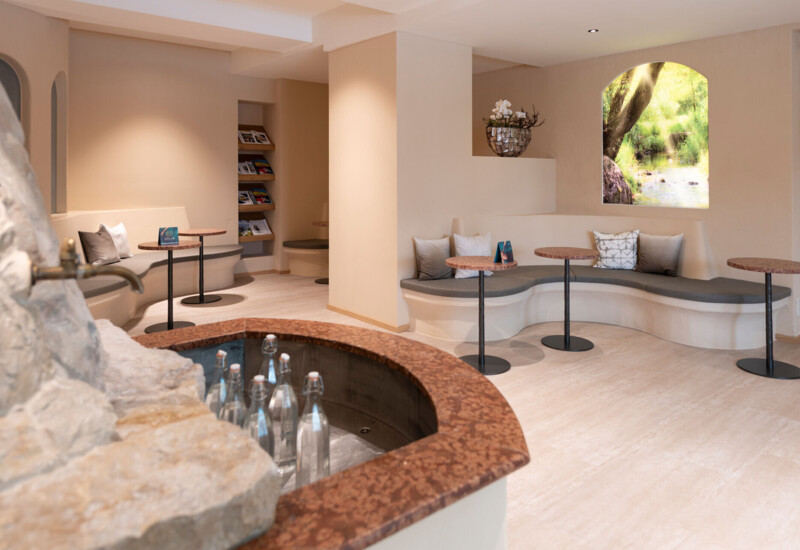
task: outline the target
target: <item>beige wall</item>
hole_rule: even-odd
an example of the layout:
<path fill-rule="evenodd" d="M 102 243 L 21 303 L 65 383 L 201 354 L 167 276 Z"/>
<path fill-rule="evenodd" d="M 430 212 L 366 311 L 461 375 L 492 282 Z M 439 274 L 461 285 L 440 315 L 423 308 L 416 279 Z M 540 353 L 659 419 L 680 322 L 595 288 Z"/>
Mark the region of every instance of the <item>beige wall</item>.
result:
<path fill-rule="evenodd" d="M 23 82 L 22 113 L 23 127 L 26 133 L 26 143 L 43 197 L 45 208 L 49 210 L 50 200 L 51 148 L 51 91 L 53 83 L 59 73 L 68 74 L 69 29 L 66 22 L 46 17 L 24 9 L 0 2 L 0 56 L 7 61 L 16 69 L 21 69 L 20 77 Z"/>
<path fill-rule="evenodd" d="M 186 205 L 190 225 L 197 227 L 225 227 L 227 235 L 207 239 L 210 244 L 236 242 L 238 214 L 235 197 L 237 186 L 236 158 L 237 100 L 268 102 L 274 101 L 274 81 L 230 75 L 230 53 L 205 49 L 81 31 L 71 31 L 70 38 L 68 209 L 73 210 L 136 208 Z"/>
<path fill-rule="evenodd" d="M 797 93 L 793 88 L 793 30 L 800 25 L 773 28 L 638 51 L 540 69 L 511 70 L 479 75 L 476 85 L 483 95 L 501 96 L 530 88 L 543 76 L 546 95 L 542 101 L 549 126 L 550 151 L 557 160 L 557 208 L 560 213 L 603 215 L 627 215 L 700 219 L 706 224 L 717 270 L 721 276 L 763 281 L 762 275 L 727 268 L 726 259 L 736 256 L 761 256 L 799 259 L 798 233 L 793 230 L 798 221 L 796 170 L 799 143 L 797 137 Z M 709 82 L 710 182 L 710 208 L 706 210 L 614 205 L 603 205 L 601 195 L 601 93 L 610 81 L 632 66 L 653 61 L 672 61 L 687 65 L 704 74 Z M 780 320 L 779 331 L 797 334 L 800 324 L 797 318 Z M 800 296 L 797 277 L 775 276 L 776 283 L 794 287 L 794 297 Z"/>
<path fill-rule="evenodd" d="M 329 53 L 330 232 L 329 305 L 390 325 L 397 325 L 397 96 L 397 48 L 395 34 L 380 37 Z"/>
<path fill-rule="evenodd" d="M 545 69 L 527 66 L 519 66 L 507 69 L 475 74 L 472 81 L 473 99 L 472 122 L 472 139 L 473 155 L 494 157 L 495 155 L 486 142 L 484 119 L 490 116 L 496 102 L 501 99 L 509 99 L 514 110 L 524 109 L 530 113 L 534 104 L 541 118 L 545 121 L 543 125 L 532 130 L 532 142 L 521 157 L 526 158 L 552 158 L 553 134 L 555 123 L 551 118 L 550 102 L 552 98 L 549 81 L 546 77 Z"/>
<path fill-rule="evenodd" d="M 276 201 L 280 198 L 277 208 L 281 213 L 279 230 L 275 250 L 280 254 L 282 241 L 319 238 L 323 233 L 311 223 L 327 218 L 329 157 L 328 152 L 328 85 L 281 79 L 277 83 L 277 116 L 280 140 L 276 147 L 277 165 Z M 289 269 L 283 257 L 280 263 L 282 269 Z"/>
<path fill-rule="evenodd" d="M 543 159 L 472 157 L 471 48 L 405 33 L 395 33 L 330 53 L 331 169 L 331 305 L 391 327 L 403 327 L 408 321 L 408 312 L 399 287 L 400 280 L 415 276 L 413 237 L 436 238 L 450 234 L 453 217 L 482 213 L 515 214 L 552 211 L 555 206 L 555 162 Z"/>

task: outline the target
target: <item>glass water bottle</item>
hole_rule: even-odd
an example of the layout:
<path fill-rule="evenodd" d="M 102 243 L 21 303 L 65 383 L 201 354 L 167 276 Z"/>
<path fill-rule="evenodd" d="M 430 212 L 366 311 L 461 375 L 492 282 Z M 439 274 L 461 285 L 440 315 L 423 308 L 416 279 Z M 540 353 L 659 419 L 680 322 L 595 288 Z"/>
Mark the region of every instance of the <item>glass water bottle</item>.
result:
<path fill-rule="evenodd" d="M 206 404 L 214 415 L 219 416 L 219 411 L 222 404 L 225 400 L 226 392 L 226 380 L 228 376 L 226 371 L 227 363 L 227 352 L 223 350 L 218 350 L 216 354 L 215 370 L 213 376 L 212 383 L 209 388 L 205 397 Z"/>
<path fill-rule="evenodd" d="M 319 480 L 330 475 L 330 429 L 328 420 L 322 405 L 322 397 L 324 389 L 322 379 L 318 372 L 312 371 L 306 377 L 303 390 L 303 394 L 306 398 L 303 414 L 299 422 L 297 440 L 297 461 L 296 484 L 297 488 Z"/>
<path fill-rule="evenodd" d="M 265 379 L 263 375 L 256 375 L 253 380 L 253 384 L 251 392 L 251 403 L 243 426 L 245 430 L 261 447 L 265 451 L 273 456 L 273 430 L 268 408 L 268 399 L 269 393 L 265 384 Z"/>
<path fill-rule="evenodd" d="M 296 464 L 296 454 L 298 414 L 298 405 L 296 396 L 290 382 L 291 373 L 289 364 L 290 356 L 284 352 L 280 357 L 277 382 L 272 394 L 269 404 L 269 411 L 273 426 L 273 458 L 284 483 L 294 473 Z"/>
<path fill-rule="evenodd" d="M 226 389 L 226 398 L 220 409 L 219 418 L 232 423 L 242 428 L 246 413 L 245 404 L 243 394 L 243 388 L 241 374 L 241 368 L 239 364 L 232 364 L 230 367 L 229 379 Z"/>
<path fill-rule="evenodd" d="M 267 390 L 270 396 L 277 383 L 277 371 L 275 358 L 278 348 L 276 335 L 272 334 L 268 334 L 263 340 L 261 349 L 263 358 L 259 374 L 264 376 Z"/>

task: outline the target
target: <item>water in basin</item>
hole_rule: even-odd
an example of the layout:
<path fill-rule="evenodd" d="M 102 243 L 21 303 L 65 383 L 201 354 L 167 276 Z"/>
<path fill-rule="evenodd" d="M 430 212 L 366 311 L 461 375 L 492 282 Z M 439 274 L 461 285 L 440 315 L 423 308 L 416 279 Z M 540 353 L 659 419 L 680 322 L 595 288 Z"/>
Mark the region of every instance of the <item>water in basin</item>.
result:
<path fill-rule="evenodd" d="M 283 340 L 279 338 L 279 353 L 288 353 L 291 357 L 292 375 L 290 380 L 299 400 L 299 410 L 303 410 L 302 384 L 306 374 L 312 370 L 320 371 L 325 385 L 323 404 L 331 426 L 331 475 L 417 440 L 436 431 L 436 418 L 432 404 L 412 380 L 399 371 L 370 358 L 321 345 Z M 245 387 L 249 387 L 251 379 L 258 373 L 262 360 L 261 339 L 249 338 L 212 346 L 179 352 L 204 367 L 206 384 L 210 385 L 213 375 L 215 354 L 218 349 L 227 350 L 229 364 L 240 363 L 244 373 Z M 283 493 L 293 490 L 295 485 L 293 477 L 284 480 Z M 247 405 L 250 398 L 246 394 Z"/>

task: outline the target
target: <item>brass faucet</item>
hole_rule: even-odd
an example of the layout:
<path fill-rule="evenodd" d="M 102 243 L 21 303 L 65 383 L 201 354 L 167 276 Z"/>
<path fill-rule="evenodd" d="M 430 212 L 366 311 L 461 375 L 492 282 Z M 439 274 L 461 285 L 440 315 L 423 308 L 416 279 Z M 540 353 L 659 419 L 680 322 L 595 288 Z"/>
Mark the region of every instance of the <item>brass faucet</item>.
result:
<path fill-rule="evenodd" d="M 40 280 L 67 279 L 83 279 L 101 275 L 117 275 L 127 280 L 133 290 L 141 294 L 144 289 L 141 278 L 129 269 L 119 266 L 110 265 L 96 266 L 90 264 L 80 263 L 76 251 L 74 238 L 67 238 L 61 248 L 60 259 L 60 267 L 43 267 L 31 265 L 31 285 Z"/>

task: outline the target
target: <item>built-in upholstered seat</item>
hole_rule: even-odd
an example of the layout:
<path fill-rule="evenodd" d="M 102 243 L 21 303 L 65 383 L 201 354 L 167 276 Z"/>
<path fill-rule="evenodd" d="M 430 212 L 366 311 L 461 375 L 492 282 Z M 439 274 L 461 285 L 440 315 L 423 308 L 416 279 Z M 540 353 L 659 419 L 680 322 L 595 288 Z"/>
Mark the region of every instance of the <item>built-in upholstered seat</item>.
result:
<path fill-rule="evenodd" d="M 645 273 L 627 270 L 615 270 L 601 269 L 588 266 L 572 266 L 570 270 L 572 283 L 593 283 L 614 285 L 635 288 L 650 293 L 690 301 L 729 304 L 754 304 L 765 303 L 764 284 L 723 277 L 719 277 L 709 280 L 702 280 Z M 522 266 L 512 270 L 499 272 L 485 279 L 485 294 L 486 298 L 509 296 L 520 293 L 536 285 L 563 281 L 563 265 L 547 266 Z M 400 282 L 402 288 L 434 296 L 478 299 L 478 278 L 462 279 L 449 278 L 434 280 L 407 279 Z M 773 301 L 778 301 L 790 296 L 791 290 L 787 287 L 773 286 Z"/>
<path fill-rule="evenodd" d="M 129 258 L 124 258 L 119 262 L 111 265 L 121 266 L 131 270 L 140 277 L 144 277 L 150 269 L 161 266 L 166 266 L 168 262 L 167 252 L 141 252 Z M 79 280 L 78 285 L 86 299 L 127 287 L 127 281 L 117 276 L 99 276 L 91 278 Z M 204 261 L 208 262 L 216 259 L 234 256 L 240 256 L 242 252 L 242 247 L 238 245 L 218 245 L 214 246 L 204 246 Z M 173 260 L 174 264 L 188 262 L 199 262 L 199 249 L 173 251 Z"/>

